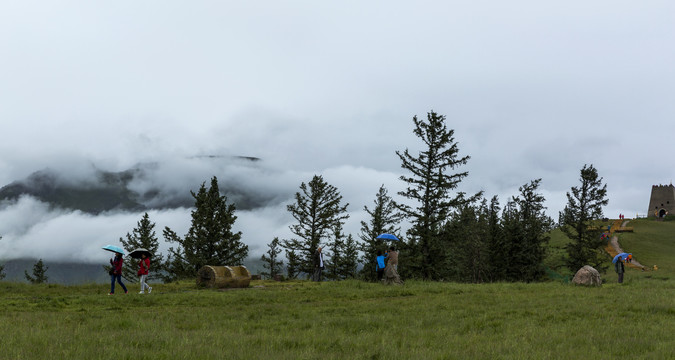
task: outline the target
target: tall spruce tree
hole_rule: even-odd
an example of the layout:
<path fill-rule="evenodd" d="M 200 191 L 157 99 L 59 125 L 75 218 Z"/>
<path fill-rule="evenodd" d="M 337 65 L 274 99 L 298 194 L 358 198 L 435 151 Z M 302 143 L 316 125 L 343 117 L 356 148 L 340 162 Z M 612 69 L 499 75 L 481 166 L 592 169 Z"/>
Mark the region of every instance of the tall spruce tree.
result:
<path fill-rule="evenodd" d="M 499 217 L 501 208 L 500 207 L 498 196 L 493 196 L 488 205 L 486 202 L 481 207 L 482 217 L 486 218 L 486 238 L 488 254 L 488 269 L 489 281 L 494 281 L 503 280 L 506 279 L 505 270 L 498 266 L 497 265 L 501 258 L 505 254 L 504 247 L 504 239 L 502 225 Z"/>
<path fill-rule="evenodd" d="M 515 281 L 518 277 L 517 268 L 515 265 L 515 260 L 519 253 L 518 239 L 523 238 L 520 214 L 516 203 L 512 198 L 506 203 L 501 215 L 502 232 L 502 238 L 497 244 L 497 248 L 501 253 L 495 253 L 494 261 L 491 265 L 495 271 L 495 276 L 496 280 L 505 281 Z"/>
<path fill-rule="evenodd" d="M 45 283 L 49 280 L 46 274 L 48 267 L 44 265 L 44 264 L 41 258 L 34 264 L 32 272 L 32 276 L 29 275 L 27 271 L 24 271 L 25 277 L 30 283 L 35 284 L 40 284 Z"/>
<path fill-rule="evenodd" d="M 360 262 L 364 265 L 361 270 L 361 275 L 365 280 L 374 281 L 377 279 L 376 268 L 377 263 L 376 258 L 378 250 L 386 251 L 387 245 L 385 241 L 377 238 L 378 235 L 385 233 L 392 234 L 401 239 L 399 223 L 403 220 L 403 216 L 397 208 L 392 198 L 388 196 L 388 192 L 384 185 L 381 185 L 376 195 L 374 202 L 374 207 L 371 211 L 366 205 L 363 210 L 369 215 L 369 222 L 361 221 L 361 226 L 359 236 L 360 239 L 359 250 L 364 252 Z"/>
<path fill-rule="evenodd" d="M 356 242 L 351 234 L 345 236 L 342 228 L 342 224 L 337 224 L 333 230 L 334 238 L 333 242 L 328 245 L 329 250 L 328 254 L 330 258 L 327 262 L 327 268 L 326 277 L 335 280 L 343 280 L 355 277 L 358 264 L 358 248 Z"/>
<path fill-rule="evenodd" d="M 279 239 L 276 236 L 271 243 L 267 244 L 268 248 L 267 252 L 261 256 L 261 260 L 263 263 L 263 268 L 267 269 L 260 274 L 270 279 L 274 279 L 276 275 L 280 274 L 283 266 L 283 261 L 279 260 L 278 259 L 281 252 L 280 243 Z"/>
<path fill-rule="evenodd" d="M 0 280 L 3 280 L 5 278 L 6 274 L 4 272 L 4 265 L 0 265 Z M 2 236 L 0 236 L 0 241 L 2 238 Z"/>
<path fill-rule="evenodd" d="M 411 155 L 408 149 L 402 152 L 396 152 L 402 162 L 402 168 L 412 173 L 399 178 L 408 184 L 407 190 L 397 193 L 417 204 L 413 206 L 398 204 L 399 208 L 411 222 L 411 227 L 407 233 L 410 240 L 407 253 L 405 268 L 411 270 L 410 275 L 427 279 L 438 279 L 446 276 L 448 269 L 444 266 L 447 261 L 449 244 L 444 243 L 440 235 L 447 220 L 454 209 L 466 203 L 470 203 L 480 196 L 480 193 L 468 198 L 461 192 L 450 194 L 469 173 L 465 171 L 451 174 L 447 173 L 468 162 L 469 156 L 460 157 L 458 146 L 454 139 L 454 130 L 446 128 L 446 117 L 432 111 L 427 114 L 426 121 L 413 117 L 415 128 L 413 133 L 423 141 L 425 148 L 415 156 Z"/>
<path fill-rule="evenodd" d="M 320 243 L 328 240 L 335 226 L 343 223 L 349 216 L 346 211 L 348 204 L 341 205 L 342 197 L 339 193 L 338 189 L 324 181 L 322 176 L 315 175 L 308 184 L 301 183 L 300 187 L 301 191 L 295 193 L 295 203 L 287 205 L 287 209 L 298 223 L 289 226 L 291 232 L 298 237 L 283 240 L 282 245 L 288 253 L 290 251 L 297 255 L 298 263 L 296 270 L 300 273 L 311 274 L 313 270 L 312 258 Z"/>
<path fill-rule="evenodd" d="M 163 230 L 163 236 L 168 243 L 177 243 L 178 245 L 176 248 L 170 246 L 168 255 L 164 265 L 165 272 L 164 281 L 169 282 L 177 280 L 191 278 L 195 276 L 194 267 L 189 262 L 185 254 L 183 247 L 179 244 L 184 240 L 168 227 Z"/>
<path fill-rule="evenodd" d="M 512 199 L 517 207 L 518 228 L 518 237 L 510 239 L 513 243 L 511 247 L 514 258 L 511 264 L 513 276 L 512 280 L 531 282 L 539 280 L 545 275 L 543 261 L 546 254 L 546 245 L 550 238 L 549 233 L 553 225 L 553 220 L 545 214 L 544 197 L 538 191 L 541 179 L 537 179 L 519 188 L 520 194 Z"/>
<path fill-rule="evenodd" d="M 296 252 L 292 250 L 286 251 L 287 265 L 287 277 L 290 279 L 296 279 L 299 274 L 300 263 L 300 259 Z"/>
<path fill-rule="evenodd" d="M 159 251 L 159 242 L 154 231 L 155 223 L 150 221 L 149 214 L 146 212 L 141 219 L 137 222 L 137 226 L 131 232 L 126 234 L 126 240 L 120 237 L 120 241 L 127 252 L 130 252 L 138 248 L 143 248 L 147 250 L 152 254 L 151 259 L 151 270 L 147 280 L 154 281 L 164 278 L 164 257 Z M 136 281 L 138 278 L 139 260 L 127 258 L 123 264 L 123 277 L 129 281 Z"/>
<path fill-rule="evenodd" d="M 567 192 L 568 203 L 559 216 L 559 222 L 561 230 L 571 241 L 566 248 L 568 257 L 566 261 L 568 267 L 573 273 L 585 265 L 590 265 L 603 272 L 607 269 L 602 266 L 603 260 L 602 248 L 604 241 L 601 236 L 603 230 L 598 226 L 594 226 L 594 221 L 602 218 L 602 207 L 608 204 L 606 184 L 602 184 L 603 177 L 599 177 L 598 172 L 593 166 L 584 165 L 580 172 L 580 187 L 571 187 L 571 193 Z"/>
<path fill-rule="evenodd" d="M 203 182 L 197 193 L 190 191 L 195 200 L 195 207 L 192 213 L 192 222 L 187 234 L 182 239 L 167 227 L 164 232 L 167 241 L 178 243 L 178 249 L 170 248 L 167 266 L 167 270 L 173 273 L 172 278 L 188 277 L 194 276 L 201 267 L 208 265 L 227 266 L 240 265 L 248 254 L 248 246 L 241 241 L 241 232 L 233 232 L 232 228 L 236 219 L 234 205 L 227 202 L 227 197 L 220 194 L 217 179 L 214 175 L 208 190 Z"/>
<path fill-rule="evenodd" d="M 457 210 L 456 213 L 447 224 L 442 235 L 446 243 L 449 243 L 449 249 L 452 254 L 448 259 L 448 263 L 443 266 L 449 270 L 445 274 L 445 279 L 452 279 L 464 282 L 479 283 L 485 282 L 488 278 L 489 262 L 488 264 L 489 254 L 485 235 L 486 219 L 480 216 L 480 212 L 473 203 L 462 204 Z"/>

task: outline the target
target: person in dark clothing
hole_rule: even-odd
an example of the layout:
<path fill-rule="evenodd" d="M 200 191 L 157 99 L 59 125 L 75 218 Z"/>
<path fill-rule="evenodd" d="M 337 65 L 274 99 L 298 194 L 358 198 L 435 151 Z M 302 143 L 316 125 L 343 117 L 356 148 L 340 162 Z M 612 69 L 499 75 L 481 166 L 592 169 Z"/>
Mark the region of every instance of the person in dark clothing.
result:
<path fill-rule="evenodd" d="M 111 274 L 111 289 L 109 295 L 114 295 L 115 287 L 115 279 L 121 285 L 126 295 L 128 291 L 121 279 L 123 261 L 122 254 L 118 253 L 115 253 L 115 258 L 110 260 L 110 264 L 112 265 Z"/>
<path fill-rule="evenodd" d="M 623 262 L 621 258 L 618 258 L 615 264 L 615 271 L 617 272 L 618 276 L 618 283 L 623 283 L 623 278 L 625 269 L 624 266 Z"/>
<path fill-rule="evenodd" d="M 320 282 L 321 281 L 322 273 L 323 268 L 324 270 L 324 265 L 322 252 L 322 248 L 323 247 L 319 246 L 314 254 L 313 258 L 314 272 L 312 277 L 312 281 Z"/>

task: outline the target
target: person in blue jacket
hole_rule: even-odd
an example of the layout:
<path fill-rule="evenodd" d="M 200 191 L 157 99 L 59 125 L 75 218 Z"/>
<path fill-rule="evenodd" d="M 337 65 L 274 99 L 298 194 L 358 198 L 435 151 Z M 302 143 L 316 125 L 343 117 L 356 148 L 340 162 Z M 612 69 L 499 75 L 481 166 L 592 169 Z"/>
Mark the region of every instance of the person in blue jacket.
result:
<path fill-rule="evenodd" d="M 385 266 L 385 257 L 380 249 L 377 252 L 377 268 L 376 266 L 377 278 L 380 282 L 383 278 Z"/>

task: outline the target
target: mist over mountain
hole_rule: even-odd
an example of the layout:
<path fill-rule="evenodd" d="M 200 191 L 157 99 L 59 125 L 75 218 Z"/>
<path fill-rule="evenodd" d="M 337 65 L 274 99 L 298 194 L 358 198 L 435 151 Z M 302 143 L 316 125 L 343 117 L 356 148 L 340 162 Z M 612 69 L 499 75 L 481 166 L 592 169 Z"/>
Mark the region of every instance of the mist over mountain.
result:
<path fill-rule="evenodd" d="M 36 171 L 24 179 L 17 180 L 0 188 L 0 202 L 15 202 L 22 196 L 30 196 L 55 208 L 77 210 L 94 215 L 109 211 L 143 212 L 152 209 L 159 210 L 193 206 L 194 200 L 190 193 L 190 189 L 184 189 L 165 185 L 173 180 L 165 178 L 161 171 L 162 164 L 155 162 L 136 165 L 130 169 L 118 172 L 101 170 L 94 167 L 88 177 L 73 178 L 70 174 L 49 168 Z M 261 207 L 273 201 L 275 195 L 242 186 L 238 181 L 227 181 L 219 178 L 219 186 L 224 195 L 241 210 L 249 210 Z M 233 157 L 228 160 L 253 163 L 261 160 L 254 157 Z M 202 156 L 192 158 L 196 161 L 223 159 L 218 156 Z M 209 177 L 202 180 L 208 183 Z M 196 182 L 193 189 L 201 183 Z M 175 174 L 171 177 L 176 178 Z"/>
<path fill-rule="evenodd" d="M 64 157 L 56 159 L 40 170 L 25 169 L 21 178 L 11 181 L 0 189 L 0 264 L 6 264 L 7 279 L 22 280 L 24 270 L 29 270 L 38 258 L 49 265 L 54 282 L 64 283 L 105 281 L 105 272 L 101 278 L 100 266 L 108 263 L 110 253 L 100 248 L 108 244 L 120 246 L 120 239 L 133 230 L 146 211 L 149 215 L 159 242 L 159 253 L 166 254 L 171 246 L 162 235 L 163 228 L 169 227 L 182 237 L 189 230 L 194 201 L 189 191 L 197 192 L 203 182 L 209 187 L 212 176 L 217 177 L 220 190 L 236 208 L 233 230 L 242 232 L 242 240 L 249 248 L 249 258 L 243 262 L 255 272 L 260 258 L 275 237 L 285 239 L 293 237 L 288 227 L 295 221 L 286 209 L 302 182 L 310 181 L 313 175 L 320 174 L 339 190 L 351 216 L 345 223 L 345 231 L 356 236 L 360 228 L 360 222 L 368 217 L 362 206 L 371 203 L 380 186 L 385 183 L 393 194 L 402 188 L 396 173 L 346 165 L 310 171 L 289 168 L 284 161 L 269 162 L 256 157 L 205 156 L 148 158 L 123 164 L 80 157 Z"/>

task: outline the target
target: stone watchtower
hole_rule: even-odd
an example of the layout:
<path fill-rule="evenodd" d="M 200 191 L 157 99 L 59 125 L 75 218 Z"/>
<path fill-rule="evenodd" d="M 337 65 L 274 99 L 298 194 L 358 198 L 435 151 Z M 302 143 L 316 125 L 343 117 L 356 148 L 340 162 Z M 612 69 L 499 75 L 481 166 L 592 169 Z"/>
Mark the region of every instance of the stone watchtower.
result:
<path fill-rule="evenodd" d="M 653 217 L 662 218 L 669 214 L 675 214 L 675 187 L 671 184 L 669 185 L 654 185 L 652 188 L 648 212 L 647 213 L 647 217 Z"/>

